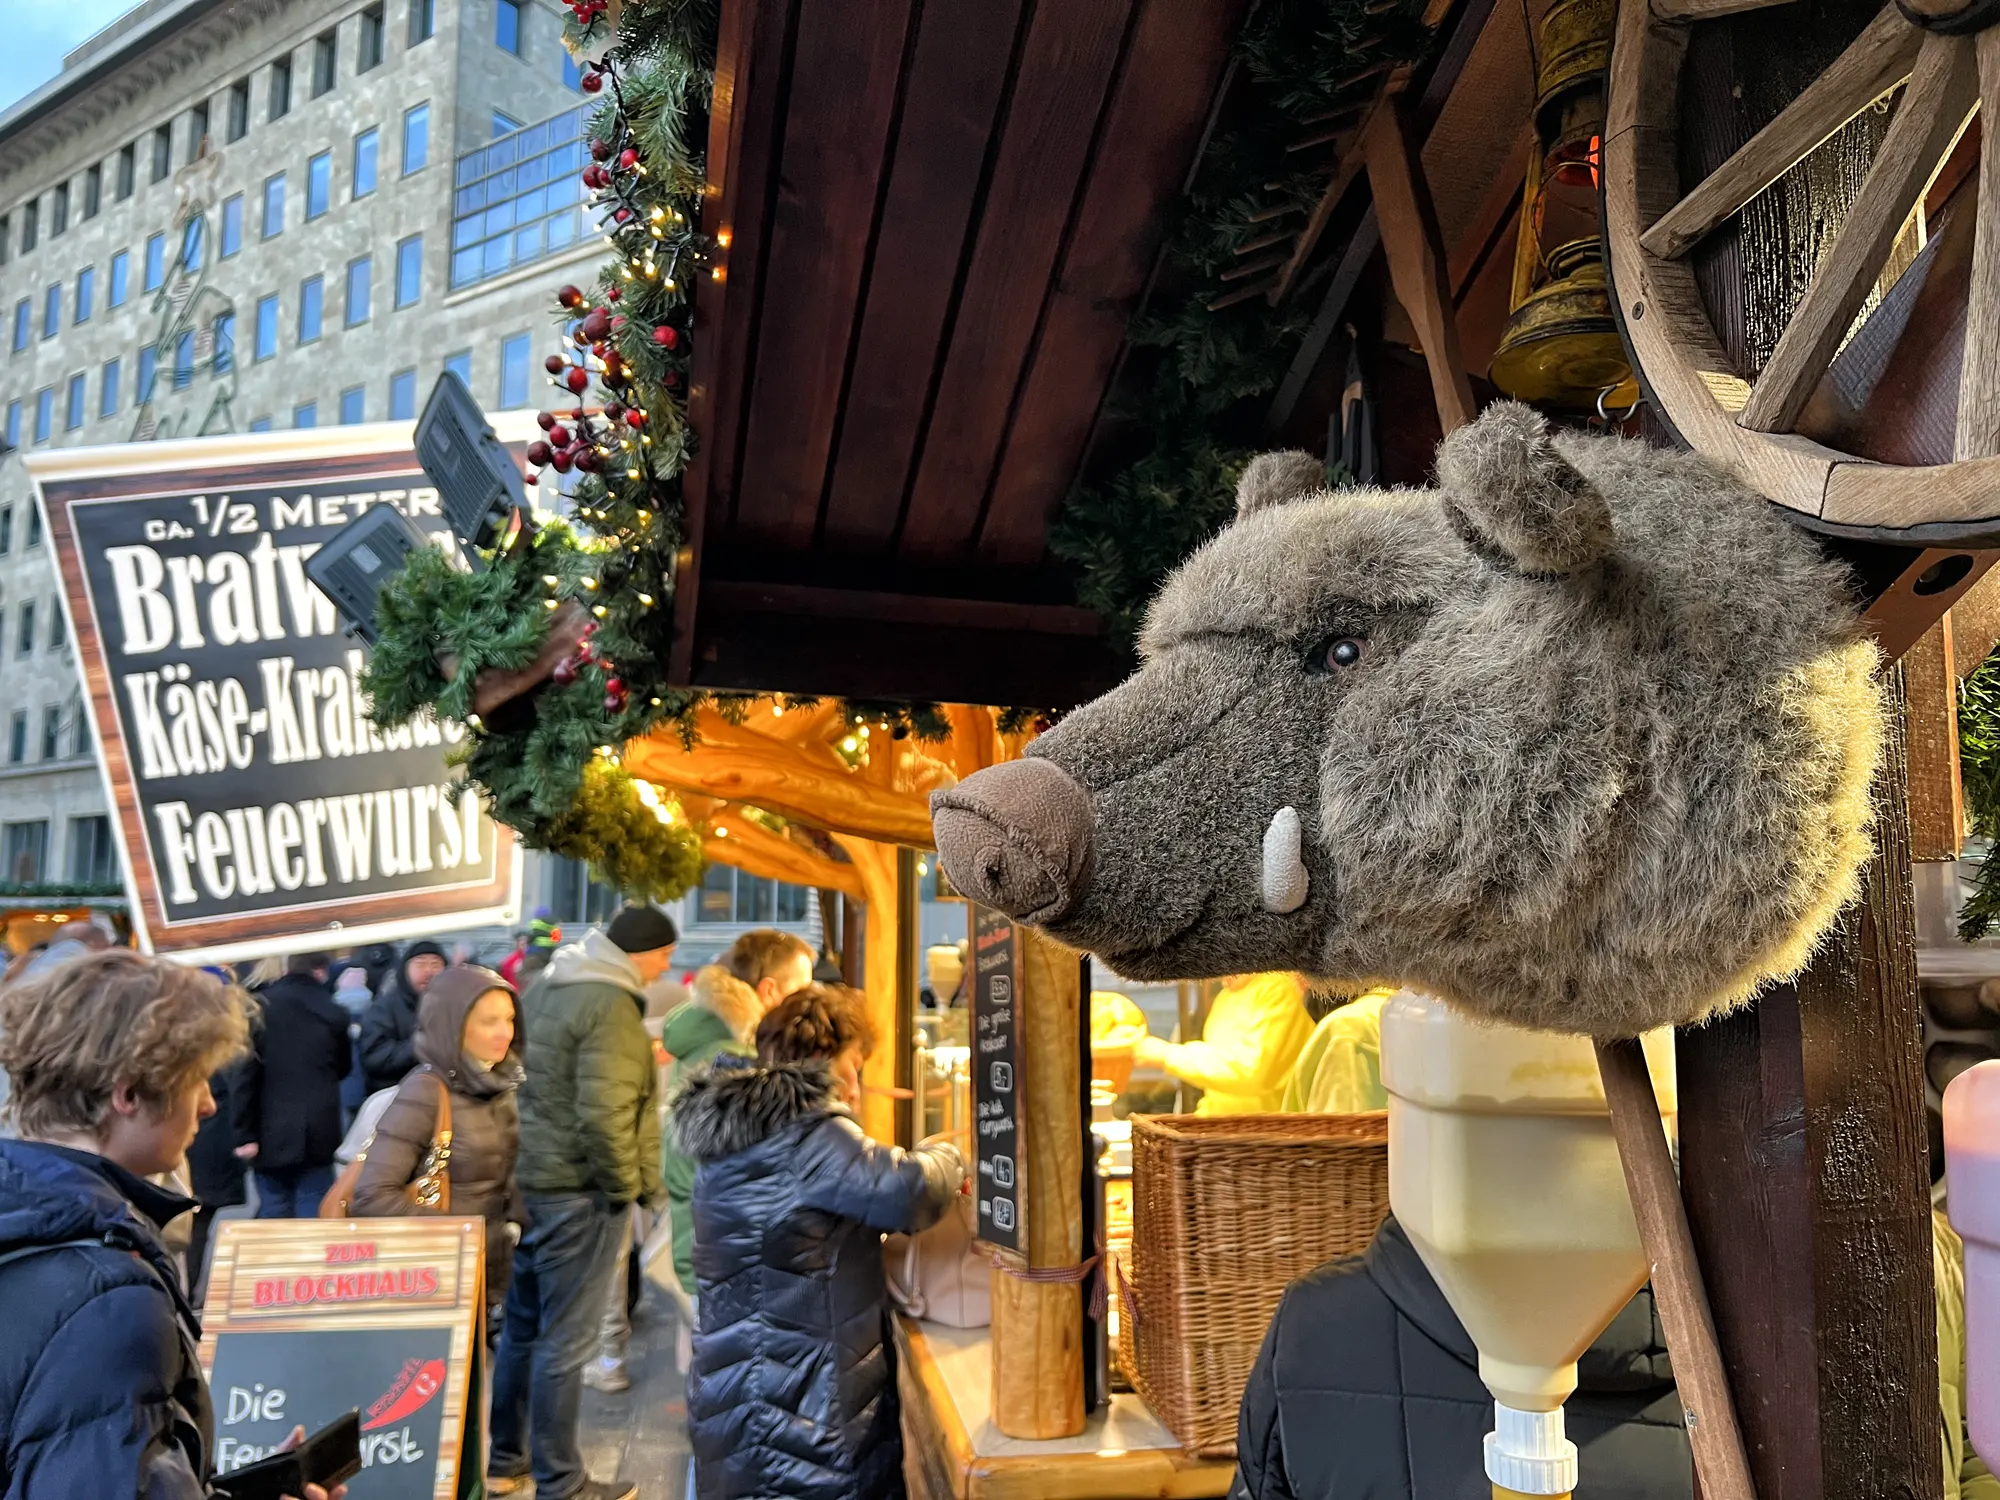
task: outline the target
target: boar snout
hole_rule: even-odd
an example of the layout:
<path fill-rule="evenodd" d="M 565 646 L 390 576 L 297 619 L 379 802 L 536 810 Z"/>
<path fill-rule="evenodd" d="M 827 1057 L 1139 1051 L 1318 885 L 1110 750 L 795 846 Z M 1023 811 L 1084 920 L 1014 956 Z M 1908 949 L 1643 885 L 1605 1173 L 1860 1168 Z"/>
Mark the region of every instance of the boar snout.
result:
<path fill-rule="evenodd" d="M 932 793 L 933 828 L 941 864 L 954 886 L 971 899 L 1023 922 L 1042 923 L 1060 919 L 1083 889 L 1088 874 L 1091 849 L 1092 810 L 1089 794 L 1066 772 L 1049 760 L 1036 758 L 1002 763 L 977 772 L 953 788 Z"/>

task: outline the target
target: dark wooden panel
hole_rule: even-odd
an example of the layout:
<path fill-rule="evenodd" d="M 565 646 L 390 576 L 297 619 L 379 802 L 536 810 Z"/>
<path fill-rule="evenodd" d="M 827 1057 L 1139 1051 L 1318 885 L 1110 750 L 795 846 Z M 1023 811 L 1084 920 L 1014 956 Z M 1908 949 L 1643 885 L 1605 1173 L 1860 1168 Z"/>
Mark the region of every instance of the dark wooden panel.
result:
<path fill-rule="evenodd" d="M 1176 188 L 1187 173 L 1243 6 L 1235 0 L 1144 0 L 1091 163 L 1059 273 L 1047 297 L 976 545 L 980 558 L 1004 565 L 1032 565 L 1043 560 L 1051 517 L 1073 478 L 1123 341 L 1127 321 L 1143 292 Z"/>
<path fill-rule="evenodd" d="M 835 551 L 888 551 L 893 542 L 970 244 L 969 227 L 986 182 L 994 124 L 1015 57 L 1021 0 L 930 0 L 923 11 L 904 91 L 904 103 L 847 389 L 821 534 Z"/>
<path fill-rule="evenodd" d="M 1096 0 L 1087 4 L 1040 4 L 1035 12 L 1003 123 L 1000 147 L 934 408 L 926 432 L 901 534 L 901 552 L 914 560 L 955 559 L 966 551 L 992 478 L 1020 376 L 1123 45 L 1131 6 L 1124 0 Z"/>
<path fill-rule="evenodd" d="M 736 537 L 795 551 L 812 543 L 874 224 L 909 27 L 911 0 L 852 0 L 845 4 L 803 5 L 797 18 L 769 249 L 762 281 L 755 369 L 732 527 Z"/>
<path fill-rule="evenodd" d="M 703 227 L 717 237 L 712 276 L 698 287 L 687 419 L 699 439 L 683 483 L 687 537 L 675 566 L 675 636 L 669 664 L 669 680 L 687 682 L 700 584 L 699 561 L 707 533 L 725 526 L 734 491 L 750 365 L 756 301 L 768 218 L 764 186 L 777 135 L 792 0 L 740 0 L 722 7 L 707 152 L 708 198 L 703 207 Z"/>
<path fill-rule="evenodd" d="M 1679 1036 L 1683 1190 L 1761 1500 L 1924 1500 L 1940 1493 L 1936 1355 L 1904 758 L 1899 717 L 1876 797 L 1878 854 L 1868 869 L 1864 894 L 1795 985 L 1772 988 L 1753 1009 Z"/>
<path fill-rule="evenodd" d="M 857 620 L 906 626 L 950 626 L 1093 638 L 1105 634 L 1101 616 L 1079 606 L 902 594 L 793 584 L 710 580 L 705 591 L 718 610 L 793 615 L 804 621 Z"/>

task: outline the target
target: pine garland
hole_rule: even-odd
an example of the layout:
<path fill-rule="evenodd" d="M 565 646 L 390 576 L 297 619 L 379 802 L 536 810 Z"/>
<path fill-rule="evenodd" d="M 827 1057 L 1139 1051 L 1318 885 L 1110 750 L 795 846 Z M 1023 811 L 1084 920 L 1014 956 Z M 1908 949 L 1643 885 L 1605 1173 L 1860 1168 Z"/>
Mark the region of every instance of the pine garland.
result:
<path fill-rule="evenodd" d="M 1973 834 L 2000 845 L 2000 651 L 1989 657 L 1961 683 L 1959 697 L 1960 769 L 1962 793 Z M 1961 909 L 1959 935 L 1962 942 L 1976 942 L 2000 927 L 2000 859 L 1990 852 L 1978 871 L 1974 892 Z"/>

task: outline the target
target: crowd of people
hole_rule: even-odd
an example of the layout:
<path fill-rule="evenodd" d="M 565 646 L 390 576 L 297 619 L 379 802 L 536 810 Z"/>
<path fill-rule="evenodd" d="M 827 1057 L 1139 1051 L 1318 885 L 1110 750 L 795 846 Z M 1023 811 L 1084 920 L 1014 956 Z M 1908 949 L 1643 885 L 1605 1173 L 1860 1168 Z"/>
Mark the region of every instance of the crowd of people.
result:
<path fill-rule="evenodd" d="M 964 1164 L 948 1144 L 904 1151 L 870 1141 L 855 1122 L 863 1060 L 873 1045 L 864 998 L 838 984 L 814 983 L 814 949 L 775 928 L 746 932 L 651 1032 L 645 1019 L 679 941 L 672 920 L 652 906 L 631 906 L 567 945 L 544 915 L 497 970 L 458 960 L 434 943 L 264 961 L 243 974 L 197 970 L 86 940 L 43 953 L 0 978 L 0 1066 L 8 1083 L 0 1140 L 0 1494 L 25 1500 L 128 1494 L 176 1499 L 213 1493 L 213 1414 L 196 1355 L 201 1292 L 219 1215 L 253 1201 L 261 1218 L 398 1216 L 440 1211 L 431 1173 L 448 1178 L 450 1212 L 485 1219 L 492 1380 L 485 1490 L 499 1496 L 533 1487 L 540 1500 L 633 1500 L 638 1486 L 590 1476 L 579 1435 L 583 1386 L 620 1390 L 641 1241 L 671 1246 L 652 1271 L 693 1317 L 686 1405 L 702 1495 L 881 1496 L 897 1489 L 901 1460 L 894 1387 L 885 1348 L 881 1235 L 926 1228 L 964 1186 Z M 448 1108 L 452 1145 L 440 1168 L 432 1147 Z"/>

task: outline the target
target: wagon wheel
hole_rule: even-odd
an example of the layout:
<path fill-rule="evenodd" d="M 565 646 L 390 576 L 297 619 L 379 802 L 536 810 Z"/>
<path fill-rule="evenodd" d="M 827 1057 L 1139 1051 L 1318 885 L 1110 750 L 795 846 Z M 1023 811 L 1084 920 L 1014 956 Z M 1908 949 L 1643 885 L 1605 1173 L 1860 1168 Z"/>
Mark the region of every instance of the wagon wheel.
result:
<path fill-rule="evenodd" d="M 2000 545 L 2000 143 L 1987 127 L 1979 161 L 1954 432 L 1950 452 L 1919 463 L 1882 462 L 1802 435 L 1799 422 L 1888 264 L 1893 245 L 1975 110 L 1994 121 L 2000 90 L 2000 3 L 1981 0 L 1899 0 L 1885 7 L 1846 50 L 1751 140 L 1699 183 L 1681 184 L 1677 153 L 1681 76 L 1692 23 L 1702 17 L 1762 7 L 1769 0 L 1618 0 L 1604 143 L 1604 220 L 1614 303 L 1646 393 L 1684 440 L 1820 533 L 1920 549 L 1922 567 L 1905 570 L 1931 620 L 1976 578 Z M 1748 381 L 1724 352 L 1694 277 L 1690 252 L 1837 130 L 1900 85 L 1905 85 L 1862 186 L 1760 375 Z M 1893 655 L 1909 642 L 1884 638 Z"/>

